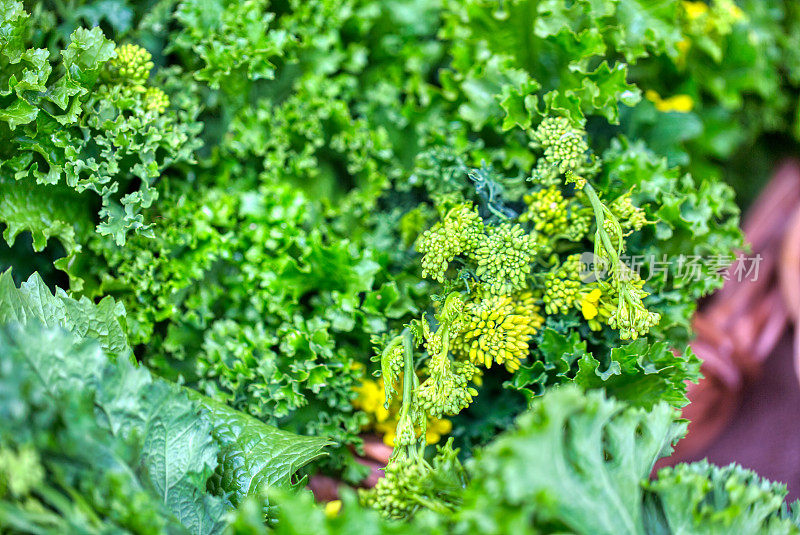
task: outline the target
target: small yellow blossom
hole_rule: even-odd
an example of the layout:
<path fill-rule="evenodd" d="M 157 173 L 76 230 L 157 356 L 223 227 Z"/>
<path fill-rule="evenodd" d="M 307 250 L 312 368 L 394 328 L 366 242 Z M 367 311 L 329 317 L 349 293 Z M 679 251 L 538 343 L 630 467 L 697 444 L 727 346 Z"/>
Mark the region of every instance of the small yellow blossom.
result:
<path fill-rule="evenodd" d="M 696 19 L 704 15 L 708 12 L 709 8 L 708 4 L 702 1 L 694 1 L 684 0 L 682 3 L 684 9 L 689 19 L 692 20 Z"/>
<path fill-rule="evenodd" d="M 652 102 L 653 102 L 657 110 L 663 112 L 671 112 L 688 113 L 694 108 L 694 101 L 691 96 L 684 94 L 675 95 L 664 99 L 654 90 L 647 90 L 645 93 L 645 97 Z"/>
<path fill-rule="evenodd" d="M 594 319 L 598 313 L 598 305 L 601 294 L 601 290 L 596 288 L 584 295 L 580 301 L 581 311 L 585 319 L 590 320 Z"/>
<path fill-rule="evenodd" d="M 342 500 L 333 500 L 326 503 L 324 509 L 326 518 L 333 518 L 337 516 L 341 510 L 342 506 Z"/>

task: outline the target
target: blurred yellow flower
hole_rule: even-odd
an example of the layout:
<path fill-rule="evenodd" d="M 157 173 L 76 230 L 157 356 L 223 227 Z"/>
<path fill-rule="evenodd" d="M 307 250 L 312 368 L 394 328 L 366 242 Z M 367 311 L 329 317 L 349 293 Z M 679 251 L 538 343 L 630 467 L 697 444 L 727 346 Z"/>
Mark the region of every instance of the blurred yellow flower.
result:
<path fill-rule="evenodd" d="M 328 518 L 333 518 L 337 516 L 341 510 L 342 506 L 342 500 L 333 500 L 326 503 L 324 508 L 325 516 Z"/>
<path fill-rule="evenodd" d="M 684 94 L 675 95 L 664 99 L 654 90 L 647 90 L 645 93 L 645 97 L 652 102 L 653 102 L 657 110 L 663 112 L 673 112 L 688 113 L 694 108 L 694 101 L 691 96 Z"/>
<path fill-rule="evenodd" d="M 384 391 L 382 379 L 378 381 L 368 379 L 364 379 L 359 387 L 353 388 L 360 396 L 352 403 L 355 407 L 360 409 L 367 413 L 378 422 L 383 422 L 389 418 L 389 412 L 384 405 Z"/>
<path fill-rule="evenodd" d="M 452 424 L 450 420 L 444 419 L 430 419 L 426 431 L 426 440 L 427 444 L 435 444 L 441 439 L 443 435 L 449 434 L 452 430 Z"/>
<path fill-rule="evenodd" d="M 394 447 L 395 432 L 400 404 L 394 401 L 387 410 L 384 406 L 384 385 L 382 379 L 377 380 L 363 379 L 361 385 L 353 390 L 358 393 L 358 398 L 353 402 L 353 406 L 363 411 L 369 416 L 370 421 L 362 430 L 372 430 L 382 435 L 384 444 Z M 426 429 L 426 440 L 428 444 L 434 444 L 440 441 L 443 435 L 449 434 L 452 429 L 452 423 L 446 419 L 428 418 Z"/>
<path fill-rule="evenodd" d="M 708 12 L 709 8 L 708 4 L 702 1 L 694 1 L 684 0 L 682 3 L 684 9 L 689 19 L 696 19 L 704 15 Z"/>

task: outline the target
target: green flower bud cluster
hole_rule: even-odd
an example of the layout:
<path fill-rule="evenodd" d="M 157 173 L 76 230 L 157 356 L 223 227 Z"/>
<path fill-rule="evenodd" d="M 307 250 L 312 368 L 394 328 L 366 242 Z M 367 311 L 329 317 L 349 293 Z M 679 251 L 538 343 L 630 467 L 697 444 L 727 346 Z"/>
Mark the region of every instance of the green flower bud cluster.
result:
<path fill-rule="evenodd" d="M 610 307 L 610 313 L 607 320 L 609 327 L 620 330 L 620 339 L 625 340 L 634 340 L 647 334 L 652 326 L 657 325 L 661 318 L 660 314 L 647 310 L 642 301 L 648 294 L 643 288 L 644 282 L 630 268 L 625 268 L 622 273 L 615 272 L 612 277 L 612 287 L 607 292 L 611 300 Z"/>
<path fill-rule="evenodd" d="M 622 250 L 624 247 L 624 238 L 626 235 L 623 230 L 621 225 L 616 219 L 606 218 L 603 223 L 603 229 L 608 237 L 610 242 L 615 250 Z M 601 257 L 607 260 L 610 258 L 605 250 L 602 248 L 596 252 Z M 596 238 L 596 244 L 597 242 L 597 236 Z"/>
<path fill-rule="evenodd" d="M 644 224 L 646 220 L 643 212 L 631 204 L 629 194 L 624 195 L 609 207 L 599 199 L 593 187 L 587 184 L 584 189 L 592 205 L 598 221 L 598 227 L 595 234 L 595 256 L 609 261 L 611 281 L 600 281 L 600 288 L 603 293 L 598 316 L 604 319 L 611 328 L 618 329 L 622 340 L 634 339 L 644 335 L 660 321 L 660 315 L 645 308 L 642 301 L 648 294 L 643 288 L 644 283 L 637 274 L 621 261 L 620 255 L 625 249 L 623 225 L 618 218 L 617 212 L 624 217 L 623 221 L 633 229 Z"/>
<path fill-rule="evenodd" d="M 452 341 L 462 331 L 466 324 L 463 315 L 465 305 L 458 292 L 451 292 L 441 303 L 437 314 L 438 328 L 435 332 L 431 329 L 424 314 L 421 321 L 412 323 L 412 329 L 423 342 L 430 357 L 427 367 L 428 378 L 415 390 L 417 406 L 435 418 L 440 418 L 445 414 L 454 415 L 471 403 L 473 396 L 477 395 L 477 391 L 468 385 L 477 371 L 473 365 L 453 363 L 449 355 Z"/>
<path fill-rule="evenodd" d="M 550 183 L 559 175 L 569 170 L 582 170 L 586 168 L 589 148 L 586 139 L 586 133 L 583 129 L 573 126 L 569 119 L 561 117 L 546 117 L 532 134 L 533 139 L 532 146 L 543 150 L 543 156 L 537 162 L 536 170 L 539 178 L 546 183 Z"/>
<path fill-rule="evenodd" d="M 107 63 L 104 77 L 108 83 L 100 88 L 100 94 L 104 89 L 110 95 L 115 94 L 123 96 L 123 101 L 132 102 L 131 107 L 135 102 L 135 108 L 148 112 L 153 117 L 164 113 L 170 104 L 170 100 L 166 93 L 159 88 L 146 86 L 151 71 L 154 65 L 151 54 L 145 49 L 138 45 L 132 44 L 126 44 L 115 47 L 116 56 Z"/>
<path fill-rule="evenodd" d="M 523 222 L 532 221 L 535 230 L 550 236 L 561 233 L 568 225 L 567 209 L 568 203 L 557 186 L 553 185 L 524 196 L 523 199 L 527 205 L 527 210 L 519 216 L 519 220 Z"/>
<path fill-rule="evenodd" d="M 569 220 L 570 221 L 564 233 L 565 239 L 574 242 L 580 241 L 589 234 L 591 226 L 593 221 L 593 217 L 590 211 L 586 211 L 578 202 L 571 203 L 571 210 Z"/>
<path fill-rule="evenodd" d="M 422 276 L 443 282 L 449 263 L 458 255 L 470 253 L 477 248 L 483 236 L 483 223 L 477 211 L 469 202 L 455 207 L 449 211 L 442 221 L 438 223 L 421 235 L 417 244 L 417 251 L 423 254 L 422 263 Z"/>
<path fill-rule="evenodd" d="M 116 56 L 109 61 L 109 69 L 112 75 L 121 81 L 127 82 L 133 85 L 143 85 L 149 77 L 150 72 L 154 65 L 152 61 L 152 56 L 146 49 L 134 44 L 125 44 L 115 48 Z"/>
<path fill-rule="evenodd" d="M 433 418 L 441 418 L 445 415 L 455 415 L 468 406 L 479 392 L 468 385 L 477 372 L 477 368 L 469 362 L 455 362 L 447 366 L 447 371 L 430 375 L 417 389 L 417 400 L 420 407 Z"/>
<path fill-rule="evenodd" d="M 577 191 L 583 189 L 587 182 L 583 176 L 577 174 L 571 169 L 567 169 L 565 173 L 565 179 L 564 181 L 566 185 L 574 184 Z"/>
<path fill-rule="evenodd" d="M 546 274 L 544 278 L 544 294 L 543 299 L 545 306 L 545 312 L 550 315 L 557 314 L 567 314 L 574 304 L 578 296 L 581 285 L 580 277 L 581 267 L 580 255 L 574 254 L 569 256 L 562 264 Z"/>
<path fill-rule="evenodd" d="M 534 230 L 540 234 L 540 240 L 545 251 L 553 250 L 552 238 L 564 238 L 570 241 L 580 241 L 588 234 L 592 221 L 592 215 L 581 203 L 574 199 L 570 200 L 566 199 L 555 184 L 535 192 L 524 196 L 523 200 L 527 203 L 527 209 L 518 219 L 523 222 L 529 221 L 534 223 Z M 542 240 L 542 236 L 549 239 Z"/>
<path fill-rule="evenodd" d="M 635 231 L 639 231 L 644 225 L 648 223 L 644 210 L 633 205 L 630 191 L 614 200 L 609 207 L 611 211 L 617 218 L 621 227 L 629 233 Z"/>
<path fill-rule="evenodd" d="M 395 387 L 400 375 L 404 370 L 404 352 L 401 336 L 396 336 L 390 339 L 385 335 L 382 336 L 372 335 L 371 342 L 373 346 L 374 354 L 371 361 L 380 363 L 381 369 L 381 374 L 383 378 L 385 394 L 385 405 L 388 405 L 396 394 Z"/>
<path fill-rule="evenodd" d="M 476 274 L 486 285 L 486 289 L 491 293 L 499 295 L 509 294 L 526 287 L 526 279 L 531 270 L 531 264 L 536 254 L 540 250 L 535 237 L 526 233 L 519 224 L 504 223 L 499 226 L 488 228 L 485 239 L 475 251 L 473 256 L 477 264 Z"/>
<path fill-rule="evenodd" d="M 395 431 L 394 443 L 396 448 L 395 452 L 400 451 L 399 448 L 411 446 L 417 443 L 419 438 L 418 428 L 425 424 L 424 419 L 424 414 L 417 410 L 402 410 Z"/>
<path fill-rule="evenodd" d="M 406 519 L 412 516 L 421 506 L 442 512 L 454 510 L 461 499 L 461 491 L 467 483 L 467 476 L 462 464 L 458 459 L 458 450 L 452 448 L 453 439 L 451 437 L 444 446 L 438 447 L 429 465 L 422 457 L 400 457 L 391 461 L 385 469 L 385 476 L 379 480 L 373 489 L 359 489 L 359 495 L 362 503 L 379 511 L 384 517 L 392 519 Z"/>
<path fill-rule="evenodd" d="M 149 111 L 153 111 L 157 113 L 162 113 L 166 110 L 170 103 L 169 97 L 160 89 L 156 87 L 150 87 L 145 91 L 144 96 L 145 109 Z"/>
<path fill-rule="evenodd" d="M 430 469 L 423 460 L 404 458 L 391 461 L 386 467 L 384 477 L 379 480 L 374 488 L 360 491 L 362 503 L 379 511 L 384 517 L 394 519 L 402 519 L 410 517 L 420 506 L 418 498 L 424 494 L 425 482 L 429 475 Z"/>
<path fill-rule="evenodd" d="M 533 304 L 527 301 L 523 304 L 516 304 L 511 296 L 491 296 L 483 299 L 479 298 L 467 304 L 465 311 L 467 318 L 465 330 L 453 342 L 453 351 L 456 356 L 484 366 L 488 368 L 494 363 L 503 365 L 511 372 L 516 371 L 529 352 L 528 344 L 543 320 L 539 315 L 532 311 Z"/>
<path fill-rule="evenodd" d="M 423 342 L 425 349 L 429 355 L 433 356 L 438 355 L 441 353 L 443 346 L 443 340 L 438 331 L 433 331 L 430 327 L 430 325 L 424 313 L 423 314 L 421 323 Z"/>

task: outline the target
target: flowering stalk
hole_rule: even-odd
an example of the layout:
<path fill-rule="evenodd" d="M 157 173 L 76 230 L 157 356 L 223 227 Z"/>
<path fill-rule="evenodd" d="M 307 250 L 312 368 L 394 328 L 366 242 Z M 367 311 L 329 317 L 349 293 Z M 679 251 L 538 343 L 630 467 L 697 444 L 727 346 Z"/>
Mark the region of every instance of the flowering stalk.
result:
<path fill-rule="evenodd" d="M 622 339 L 634 339 L 647 333 L 649 329 L 660 321 L 660 314 L 647 311 L 641 300 L 648 295 L 643 289 L 643 281 L 619 259 L 624 247 L 622 228 L 616 216 L 602 203 L 593 187 L 588 182 L 583 185 L 583 190 L 590 202 L 594 212 L 597 227 L 595 235 L 595 257 L 607 260 L 610 265 L 611 285 L 602 281 L 595 261 L 594 270 L 600 284 L 607 290 L 612 302 L 606 306 L 612 309 L 608 319 L 609 325 L 613 328 L 618 328 Z M 609 228 L 617 242 L 615 247 L 609 232 Z"/>

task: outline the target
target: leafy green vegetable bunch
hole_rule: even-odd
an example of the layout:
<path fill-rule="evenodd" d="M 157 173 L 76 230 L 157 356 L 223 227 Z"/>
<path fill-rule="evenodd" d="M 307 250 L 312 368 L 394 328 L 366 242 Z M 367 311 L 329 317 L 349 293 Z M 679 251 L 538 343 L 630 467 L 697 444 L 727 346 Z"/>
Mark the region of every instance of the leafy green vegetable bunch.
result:
<path fill-rule="evenodd" d="M 491 533 L 555 534 L 559 533 L 590 534 L 711 533 L 794 534 L 800 532 L 799 502 L 785 506 L 786 487 L 763 479 L 735 464 L 720 468 L 703 461 L 661 469 L 653 480 L 649 478 L 655 460 L 671 452 L 673 443 L 685 433 L 686 422 L 677 418 L 674 409 L 663 402 L 646 411 L 606 397 L 600 392 L 583 393 L 572 384 L 552 390 L 534 401 L 530 410 L 467 463 L 464 471 L 469 479 L 452 511 L 424 509 L 407 522 L 388 520 L 370 508 L 362 507 L 351 493 L 345 496 L 343 510 L 337 515 L 327 514 L 306 495 L 279 495 L 279 520 L 274 532 L 290 534 L 336 534 L 362 531 L 384 534 L 424 532 L 438 534 Z M 267 533 L 257 520 L 257 513 L 249 503 L 238 510 L 233 532 L 241 535 Z M 418 479 L 415 488 L 400 487 L 420 508 L 434 492 L 424 486 L 430 479 Z"/>
<path fill-rule="evenodd" d="M 717 243 L 718 249 L 695 243 L 698 227 L 688 221 L 703 217 L 701 207 L 693 207 L 694 180 L 668 170 L 645 151 L 615 139 L 611 148 L 599 156 L 590 151 L 586 130 L 564 118 L 546 117 L 528 135 L 536 159 L 526 193 L 519 197 L 520 184 L 504 190 L 504 180 L 490 167 L 468 170 L 462 163 L 446 171 L 447 183 L 429 177 L 427 192 L 441 215 L 438 221 L 419 235 L 415 246 L 421 254 L 421 274 L 442 283 L 431 304 L 435 314 L 410 321 L 401 334 L 377 341 L 387 406 L 402 391 L 402 405 L 395 435 L 395 450 L 384 478 L 374 490 L 364 493 L 365 500 L 391 517 L 406 515 L 421 504 L 435 509 L 448 500 L 445 493 L 399 506 L 397 496 L 383 488 L 402 489 L 437 471 L 424 460 L 427 419 L 457 415 L 479 397 L 483 370 L 499 364 L 506 369 L 504 387 L 522 392 L 529 401 L 550 386 L 571 382 L 585 389 L 599 388 L 636 406 L 651 407 L 664 400 L 678 407 L 686 403 L 686 382 L 699 376 L 699 362 L 685 345 L 689 337 L 689 319 L 697 300 L 723 280 L 706 265 L 698 277 L 682 277 L 680 258 L 669 259 L 670 253 L 691 249 L 698 255 L 730 254 L 737 241 L 736 214 L 724 200 L 707 212 L 706 231 L 726 240 Z M 642 269 L 629 259 L 650 257 L 659 260 Z M 632 160 L 647 166 L 645 172 L 627 166 Z M 449 444 L 439 455 L 450 455 Z M 460 424 L 470 426 L 468 417 Z"/>
<path fill-rule="evenodd" d="M 0 263 L 0 412 L 0 527 L 23 532 L 309 532 L 377 531 L 641 533 L 795 531 L 792 515 L 779 509 L 785 490 L 740 469 L 695 465 L 668 470 L 655 482 L 644 481 L 656 460 L 683 431 L 674 411 L 685 403 L 685 381 L 698 378 L 699 362 L 687 348 L 696 301 L 722 284 L 717 272 L 741 242 L 732 190 L 704 171 L 694 177 L 669 165 L 682 136 L 649 135 L 639 87 L 669 95 L 648 74 L 662 61 L 679 62 L 687 34 L 699 36 L 684 58 L 690 79 L 702 73 L 699 55 L 740 32 L 744 17 L 714 23 L 710 45 L 678 1 L 606 0 L 488 2 L 484 0 L 164 0 L 149 2 L 106 0 L 22 3 L 0 0 Z M 264 527 L 276 516 L 268 490 L 291 487 L 291 477 L 333 440 L 332 454 L 314 468 L 356 482 L 364 473 L 352 460 L 366 416 L 352 404 L 366 370 L 383 375 L 387 403 L 399 403 L 394 453 L 378 486 L 347 502 L 343 517 L 327 518 L 303 497 L 279 495 L 278 527 Z M 454 434 L 433 456 L 425 454 L 427 421 L 453 415 Z M 750 84 L 712 95 L 724 104 L 749 99 Z M 704 259 L 687 278 L 685 258 Z"/>
<path fill-rule="evenodd" d="M 467 290 L 464 318 L 526 316 L 513 335 L 515 351 L 492 346 L 468 361 L 506 364 L 515 375 L 484 374 L 487 407 L 507 407 L 503 415 L 492 409 L 458 441 L 463 448 L 486 440 L 524 406 L 524 400 L 552 384 L 577 378 L 587 387 L 601 386 L 645 406 L 663 398 L 681 404 L 684 380 L 696 375 L 696 360 L 670 352 L 685 346 L 693 303 L 718 283 L 705 276 L 678 286 L 672 271 L 628 282 L 619 261 L 612 277 L 589 286 L 576 279 L 576 255 L 595 250 L 603 258 L 621 254 L 726 256 L 739 239 L 730 191 L 715 180 L 691 179 L 668 167 L 641 143 L 607 134 L 607 128 L 640 95 L 629 79 L 628 64 L 667 51 L 677 42 L 673 3 L 653 11 L 646 2 L 507 3 L 416 1 L 287 2 L 165 1 L 154 4 L 114 2 L 37 3 L 26 12 L 19 2 L 3 2 L 2 148 L 0 218 L 9 247 L 0 252 L 19 278 L 39 270 L 53 283 L 96 300 L 110 294 L 126 306 L 125 331 L 139 359 L 159 376 L 183 383 L 264 421 L 356 446 L 365 417 L 351 406 L 374 335 L 395 332 L 431 307 L 431 294 L 449 295 L 440 256 L 471 272 L 487 299 Z M 476 328 L 453 340 L 454 350 L 468 356 L 489 336 Z M 422 240 L 424 279 L 412 244 L 438 217 L 440 225 Z M 471 221 L 476 246 L 447 242 Z M 338 470 L 354 468 L 344 447 L 332 460 Z M 567 170 L 589 181 L 587 191 L 564 182 Z M 508 404 L 490 403 L 496 391 Z"/>

